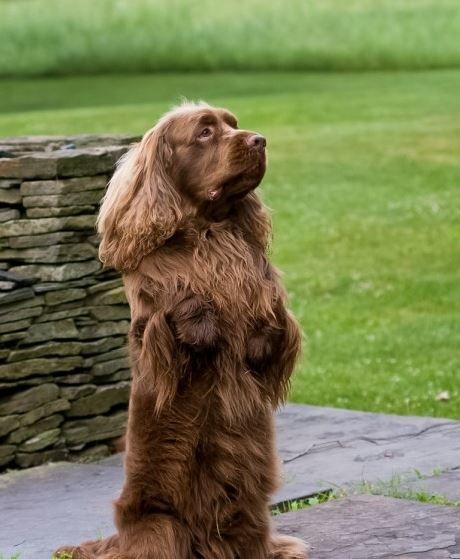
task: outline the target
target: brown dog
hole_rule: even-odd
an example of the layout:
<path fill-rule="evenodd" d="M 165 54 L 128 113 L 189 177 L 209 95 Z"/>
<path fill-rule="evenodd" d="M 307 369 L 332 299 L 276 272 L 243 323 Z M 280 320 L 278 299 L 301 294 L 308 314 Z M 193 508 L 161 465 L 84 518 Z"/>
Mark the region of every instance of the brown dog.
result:
<path fill-rule="evenodd" d="M 132 317 L 130 340 L 132 383 L 126 446 L 125 485 L 115 507 L 116 536 L 67 549 L 77 559 L 306 559 L 306 545 L 294 538 L 271 533 L 269 499 L 279 482 L 272 416 L 274 408 L 284 400 L 300 345 L 299 328 L 285 306 L 285 296 L 276 271 L 265 258 L 270 235 L 270 220 L 255 191 L 265 172 L 265 139 L 258 134 L 238 129 L 236 118 L 226 110 L 188 103 L 165 115 L 120 162 L 103 201 L 98 222 L 101 237 L 100 256 L 103 262 L 122 271 Z"/>

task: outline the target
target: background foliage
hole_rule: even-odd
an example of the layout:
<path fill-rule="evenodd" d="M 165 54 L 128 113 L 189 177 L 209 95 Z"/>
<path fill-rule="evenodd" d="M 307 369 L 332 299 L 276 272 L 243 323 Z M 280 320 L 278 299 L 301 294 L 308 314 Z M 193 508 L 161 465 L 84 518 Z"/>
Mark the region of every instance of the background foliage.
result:
<path fill-rule="evenodd" d="M 0 0 L 0 76 L 31 76 L 126 72 L 229 70 L 314 70 L 325 71 L 346 70 L 440 68 L 460 66 L 460 12 L 458 0 L 229 0 L 222 2 L 210 0 L 50 0 Z"/>

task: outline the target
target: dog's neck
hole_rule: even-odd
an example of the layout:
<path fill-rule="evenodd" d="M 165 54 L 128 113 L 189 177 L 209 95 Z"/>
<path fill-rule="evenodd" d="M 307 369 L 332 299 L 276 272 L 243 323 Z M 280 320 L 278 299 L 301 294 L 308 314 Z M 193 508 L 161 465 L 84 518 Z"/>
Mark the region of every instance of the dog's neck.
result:
<path fill-rule="evenodd" d="M 271 236 L 270 218 L 266 210 L 255 193 L 251 192 L 246 195 L 231 200 L 206 202 L 199 206 L 189 206 L 188 211 L 184 211 L 182 222 L 178 226 L 175 232 L 164 244 L 165 248 L 174 249 L 187 246 L 195 246 L 197 242 L 207 241 L 220 233 L 242 235 L 250 245 L 265 251 L 269 244 Z"/>

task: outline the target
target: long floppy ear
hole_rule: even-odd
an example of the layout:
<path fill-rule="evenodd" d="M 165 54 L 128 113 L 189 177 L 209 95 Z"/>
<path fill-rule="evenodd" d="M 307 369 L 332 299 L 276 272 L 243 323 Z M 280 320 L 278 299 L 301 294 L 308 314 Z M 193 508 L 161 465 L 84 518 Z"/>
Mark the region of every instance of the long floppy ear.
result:
<path fill-rule="evenodd" d="M 104 196 L 97 221 L 98 231 L 101 237 L 99 255 L 102 262 L 121 271 L 131 271 L 137 268 L 142 258 L 160 246 L 173 235 L 182 217 L 181 199 L 167 173 L 168 162 L 173 154 L 165 139 L 161 128 L 155 127 L 145 134 L 141 142 L 133 147 L 120 160 Z"/>

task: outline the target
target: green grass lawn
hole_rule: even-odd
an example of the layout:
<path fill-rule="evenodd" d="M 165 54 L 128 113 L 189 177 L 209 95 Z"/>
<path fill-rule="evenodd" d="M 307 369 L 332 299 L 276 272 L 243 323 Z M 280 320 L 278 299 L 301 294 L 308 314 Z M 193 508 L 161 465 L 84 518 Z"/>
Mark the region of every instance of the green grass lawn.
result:
<path fill-rule="evenodd" d="M 460 417 L 460 71 L 441 71 L 352 74 L 198 74 L 3 81 L 0 102 L 0 130 L 2 135 L 93 132 L 141 132 L 182 95 L 229 107 L 238 114 L 241 126 L 263 132 L 269 140 L 269 169 L 261 191 L 266 202 L 273 209 L 274 225 L 273 259 L 283 270 L 294 310 L 306 334 L 305 352 L 292 390 L 293 401 L 377 411 Z M 449 402 L 437 402 L 434 397 L 442 390 L 450 391 Z"/>
<path fill-rule="evenodd" d="M 0 0 L 0 76 L 32 76 L 163 71 L 232 70 L 333 70 L 435 68 L 460 67 L 460 12 L 458 0 L 287 0 L 227 0 L 220 2 L 211 0 L 60 0 Z"/>

